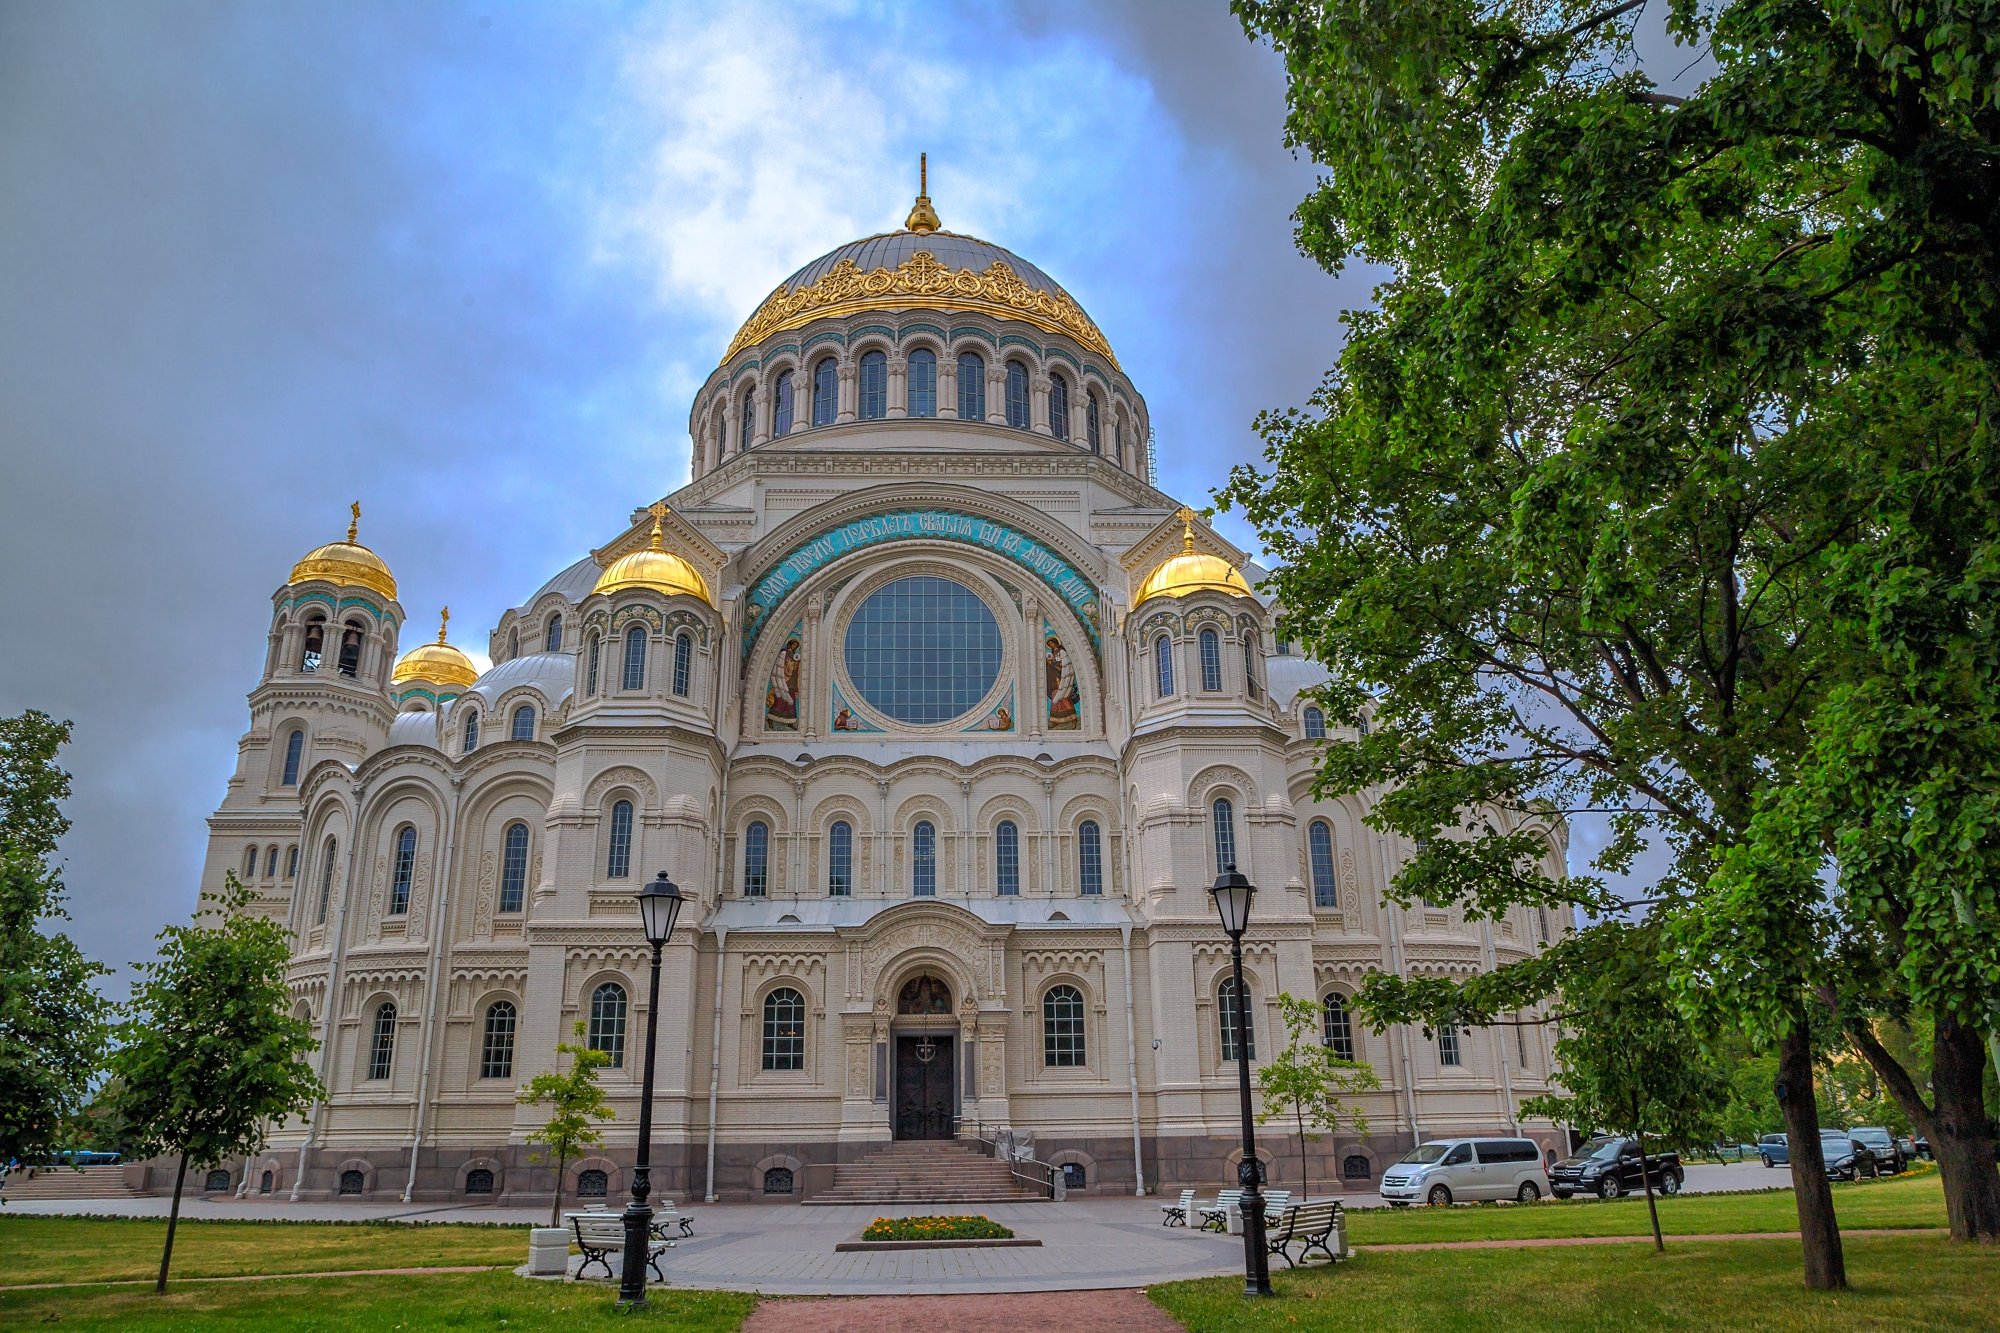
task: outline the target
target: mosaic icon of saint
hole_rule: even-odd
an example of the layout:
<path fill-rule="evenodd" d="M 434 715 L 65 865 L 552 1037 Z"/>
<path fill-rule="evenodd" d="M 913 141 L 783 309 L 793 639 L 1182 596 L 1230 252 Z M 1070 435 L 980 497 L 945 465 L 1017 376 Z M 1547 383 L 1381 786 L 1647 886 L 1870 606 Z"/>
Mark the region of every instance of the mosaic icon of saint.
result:
<path fill-rule="evenodd" d="M 798 723 L 798 697 L 801 669 L 802 645 L 798 636 L 790 636 L 780 652 L 770 675 L 766 701 L 766 726 L 776 729 L 796 730 Z"/>

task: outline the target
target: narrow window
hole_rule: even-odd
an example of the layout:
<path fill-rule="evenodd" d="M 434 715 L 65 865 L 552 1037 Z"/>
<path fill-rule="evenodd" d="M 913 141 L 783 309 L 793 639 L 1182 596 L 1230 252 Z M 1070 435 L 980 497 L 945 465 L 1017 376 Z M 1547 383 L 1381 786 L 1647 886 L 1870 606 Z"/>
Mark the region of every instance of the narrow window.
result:
<path fill-rule="evenodd" d="M 755 437 L 755 392 L 754 387 L 745 390 L 741 400 L 738 450 L 742 451 L 750 447 Z"/>
<path fill-rule="evenodd" d="M 672 673 L 672 691 L 675 696 L 686 697 L 690 689 L 692 638 L 690 634 L 682 632 L 675 637 Z"/>
<path fill-rule="evenodd" d="M 1085 409 L 1086 444 L 1093 454 L 1102 454 L 1101 443 L 1100 402 L 1097 394 L 1093 391 L 1087 394 Z"/>
<path fill-rule="evenodd" d="M 771 991 L 764 1000 L 762 1028 L 762 1069 L 769 1071 L 803 1070 L 805 1061 L 805 1002 L 800 992 L 787 986 Z"/>
<path fill-rule="evenodd" d="M 557 615 L 552 615 L 547 625 L 545 637 L 545 652 L 554 653 L 561 651 L 563 640 L 563 626 L 561 617 Z"/>
<path fill-rule="evenodd" d="M 1342 995 L 1337 992 L 1329 992 L 1324 998 L 1322 1007 L 1323 1033 L 1323 1044 L 1335 1058 L 1351 1062 L 1356 1058 L 1350 1018 Z"/>
<path fill-rule="evenodd" d="M 330 904 L 331 890 L 338 850 L 337 839 L 329 838 L 325 846 L 320 887 L 316 915 L 316 924 L 324 925 L 327 920 Z"/>
<path fill-rule="evenodd" d="M 476 710 L 468 709 L 463 730 L 462 753 L 469 754 L 476 750 L 479 742 L 479 718 Z"/>
<path fill-rule="evenodd" d="M 508 1000 L 499 1000 L 488 1006 L 485 1015 L 480 1070 L 480 1077 L 484 1079 L 506 1079 L 512 1077 L 512 1071 L 517 1014 L 516 1006 Z M 488 1193 L 492 1187 L 489 1179 Z"/>
<path fill-rule="evenodd" d="M 264 878 L 274 880 L 277 876 L 279 849 L 275 844 L 266 848 Z"/>
<path fill-rule="evenodd" d="M 295 728 L 288 734 L 282 772 L 281 785 L 289 787 L 297 784 L 303 754 L 304 732 Z"/>
<path fill-rule="evenodd" d="M 1122 463 L 1123 447 L 1125 428 L 1124 416 L 1120 414 L 1113 422 L 1113 447 L 1112 458 L 1115 463 Z"/>
<path fill-rule="evenodd" d="M 300 859 L 300 847 L 295 844 L 288 847 L 285 877 L 288 881 L 293 880 L 297 877 Z"/>
<path fill-rule="evenodd" d="M 934 896 L 936 889 L 936 838 L 934 825 L 929 820 L 921 820 L 914 826 L 912 838 L 912 896 Z"/>
<path fill-rule="evenodd" d="M 532 741 L 535 737 L 536 711 L 532 705 L 523 704 L 516 707 L 512 714 L 510 731 L 511 739 L 517 741 Z"/>
<path fill-rule="evenodd" d="M 906 413 L 911 418 L 933 418 L 936 414 L 937 362 L 935 354 L 927 349 L 920 348 L 910 352 L 907 359 Z"/>
<path fill-rule="evenodd" d="M 1042 1015 L 1044 1031 L 1044 1062 L 1046 1067 L 1081 1067 L 1086 1065 L 1083 998 L 1079 990 L 1071 985 L 1056 985 L 1045 992 L 1042 1003 Z"/>
<path fill-rule="evenodd" d="M 1309 853 L 1314 905 L 1318 908 L 1333 908 L 1338 906 L 1334 873 L 1333 841 L 1330 824 L 1324 820 L 1314 820 L 1309 825 Z"/>
<path fill-rule="evenodd" d="M 587 656 L 587 669 L 585 687 L 586 695 L 592 697 L 597 694 L 600 673 L 601 637 L 594 633 L 589 637 Z"/>
<path fill-rule="evenodd" d="M 830 896 L 852 896 L 852 865 L 853 835 L 852 826 L 845 820 L 833 822 L 828 835 L 828 889 Z"/>
<path fill-rule="evenodd" d="M 316 619 L 309 622 L 306 627 L 300 666 L 303 671 L 316 671 L 322 663 L 325 649 L 325 636 L 326 626 L 323 620 Z"/>
<path fill-rule="evenodd" d="M 963 352 L 958 357 L 957 372 L 958 415 L 962 420 L 983 421 L 986 416 L 986 397 L 985 362 L 977 352 Z"/>
<path fill-rule="evenodd" d="M 1020 891 L 1019 874 L 1019 837 L 1017 825 L 1012 820 L 1003 820 L 997 826 L 995 832 L 995 860 L 997 893 L 1004 896 L 1018 895 Z"/>
<path fill-rule="evenodd" d="M 1224 979 L 1218 991 L 1218 1003 L 1222 1059 L 1226 1062 L 1233 1062 L 1243 1057 L 1255 1061 L 1254 1024 L 1246 1032 L 1240 1024 L 1237 987 L 1233 977 Z"/>
<path fill-rule="evenodd" d="M 612 808 L 607 859 L 607 878 L 626 878 L 629 874 L 633 816 L 633 804 L 628 800 L 618 800 Z"/>
<path fill-rule="evenodd" d="M 812 376 L 811 424 L 816 427 L 834 424 L 837 413 L 838 387 L 838 370 L 835 358 L 828 356 L 820 359 L 814 366 Z"/>
<path fill-rule="evenodd" d="M 504 833 L 502 874 L 497 911 L 504 913 L 515 913 L 523 910 L 529 854 L 530 833 L 526 823 L 516 822 L 508 826 Z"/>
<path fill-rule="evenodd" d="M 1461 1067 L 1461 1055 L 1458 1029 L 1448 1026 L 1439 1031 L 1438 1038 L 1440 1065 L 1447 1067 Z"/>
<path fill-rule="evenodd" d="M 1069 437 L 1069 386 L 1067 378 L 1060 371 L 1051 375 L 1050 384 L 1049 417 L 1051 433 L 1055 438 L 1067 441 Z"/>
<path fill-rule="evenodd" d="M 417 832 L 412 825 L 404 825 L 397 835 L 394 871 L 387 915 L 400 916 L 407 913 L 411 895 L 418 840 Z"/>
<path fill-rule="evenodd" d="M 1539 942 L 1544 945 L 1548 944 L 1550 939 L 1549 920 L 1547 909 L 1543 907 L 1537 907 L 1538 935 Z"/>
<path fill-rule="evenodd" d="M 885 354 L 877 349 L 863 353 L 859 364 L 858 415 L 863 420 L 877 420 L 886 417 L 887 399 L 887 362 Z"/>
<path fill-rule="evenodd" d="M 726 403 L 718 405 L 715 416 L 714 439 L 713 451 L 715 459 L 719 462 L 725 450 L 726 444 L 726 428 L 727 418 Z"/>
<path fill-rule="evenodd" d="M 1154 642 L 1157 696 L 1162 699 L 1170 698 L 1174 692 L 1174 679 L 1172 646 L 1170 636 L 1161 633 Z"/>
<path fill-rule="evenodd" d="M 1257 639 L 1255 635 L 1246 631 L 1242 639 L 1243 664 L 1246 684 L 1246 693 L 1252 701 L 1260 699 L 1262 690 L 1259 669 L 1260 665 Z"/>
<path fill-rule="evenodd" d="M 1087 896 L 1101 895 L 1103 891 L 1102 856 L 1100 827 L 1095 821 L 1085 820 L 1078 827 L 1078 854 L 1080 893 Z"/>
<path fill-rule="evenodd" d="M 1515 1033 L 1517 1040 L 1517 1054 L 1519 1067 L 1524 1071 L 1528 1069 L 1528 1052 L 1525 1037 L 1525 1028 L 1521 1014 L 1517 1011 L 1515 1015 Z"/>
<path fill-rule="evenodd" d="M 1026 365 L 1018 360 L 1011 360 L 1006 364 L 1005 381 L 1005 412 L 1007 425 L 1018 429 L 1028 429 L 1030 424 L 1029 381 Z"/>
<path fill-rule="evenodd" d="M 772 416 L 772 438 L 788 434 L 792 427 L 794 415 L 794 392 L 793 373 L 787 369 L 777 377 L 774 389 Z"/>
<path fill-rule="evenodd" d="M 349 678 L 357 676 L 360 660 L 362 637 L 362 631 L 357 624 L 351 622 L 343 627 L 338 663 L 338 673 Z"/>
<path fill-rule="evenodd" d="M 510 660 L 520 655 L 520 640 L 519 629 L 516 627 L 510 630 L 508 656 Z"/>
<path fill-rule="evenodd" d="M 246 848 L 244 859 L 243 870 L 241 878 L 247 882 L 255 879 L 258 856 L 258 848 L 254 845 Z"/>
<path fill-rule="evenodd" d="M 1316 707 L 1309 707 L 1304 710 L 1303 718 L 1305 738 L 1312 740 L 1324 739 L 1326 734 L 1323 711 Z"/>
<path fill-rule="evenodd" d="M 1236 866 L 1237 860 L 1232 801 L 1225 797 L 1219 797 L 1213 802 L 1212 811 L 1213 837 L 1216 859 L 1217 873 Z"/>
<path fill-rule="evenodd" d="M 647 645 L 647 629 L 644 625 L 634 624 L 627 631 L 625 637 L 622 688 L 628 691 L 644 689 Z"/>
<path fill-rule="evenodd" d="M 383 1001 L 376 1010 L 372 1030 L 368 1074 L 370 1080 L 382 1080 L 390 1077 L 393 1062 L 396 1016 L 396 1005 L 391 1001 Z"/>
<path fill-rule="evenodd" d="M 587 1045 L 592 1049 L 602 1051 L 610 1055 L 610 1067 L 622 1068 L 625 1040 L 627 997 L 625 989 L 616 982 L 605 982 L 593 991 L 587 1034 Z"/>
<path fill-rule="evenodd" d="M 1206 627 L 1199 632 L 1198 643 L 1202 690 L 1212 692 L 1222 689 L 1220 658 L 1220 640 L 1216 630 Z"/>
<path fill-rule="evenodd" d="M 762 820 L 750 822 L 745 831 L 744 897 L 765 897 L 768 887 L 770 826 Z"/>

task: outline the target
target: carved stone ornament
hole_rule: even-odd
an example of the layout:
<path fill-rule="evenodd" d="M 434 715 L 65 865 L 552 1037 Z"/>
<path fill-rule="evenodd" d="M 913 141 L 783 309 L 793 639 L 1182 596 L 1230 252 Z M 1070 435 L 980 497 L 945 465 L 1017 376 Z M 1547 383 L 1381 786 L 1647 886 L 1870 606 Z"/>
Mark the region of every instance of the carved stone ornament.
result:
<path fill-rule="evenodd" d="M 476 935 L 485 935 L 490 933 L 494 903 L 496 860 L 494 853 L 490 850 L 482 854 L 475 906 L 473 928 Z"/>
<path fill-rule="evenodd" d="M 411 896 L 407 911 L 406 933 L 409 938 L 422 938 L 425 925 L 426 909 L 430 885 L 431 858 L 428 852 L 418 858 L 415 868 Z"/>

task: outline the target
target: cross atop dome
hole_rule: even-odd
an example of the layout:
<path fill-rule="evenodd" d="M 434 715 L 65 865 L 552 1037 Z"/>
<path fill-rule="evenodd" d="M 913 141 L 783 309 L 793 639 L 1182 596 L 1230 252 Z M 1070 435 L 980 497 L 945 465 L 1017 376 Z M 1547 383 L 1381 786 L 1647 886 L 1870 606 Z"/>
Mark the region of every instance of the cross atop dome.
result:
<path fill-rule="evenodd" d="M 913 207 L 904 224 L 906 230 L 920 234 L 929 234 L 940 230 L 941 225 L 927 192 L 927 153 L 920 153 L 920 188 Z"/>

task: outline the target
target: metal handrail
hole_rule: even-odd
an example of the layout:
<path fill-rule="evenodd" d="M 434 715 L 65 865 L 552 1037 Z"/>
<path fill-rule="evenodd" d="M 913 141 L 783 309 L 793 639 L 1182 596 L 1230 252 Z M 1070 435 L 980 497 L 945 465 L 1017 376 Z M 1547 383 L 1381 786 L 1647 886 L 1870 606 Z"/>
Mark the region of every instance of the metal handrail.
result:
<path fill-rule="evenodd" d="M 969 1137 L 987 1147 L 991 1156 L 1007 1162 L 1012 1176 L 1044 1191 L 1049 1199 L 1053 1200 L 1056 1194 L 1055 1179 L 1057 1168 L 1051 1164 L 1032 1158 L 1001 1157 L 1000 1146 L 996 1140 L 989 1139 L 979 1132 L 968 1135 L 964 1133 L 962 1117 L 953 1117 L 954 1134 L 960 1139 Z M 1041 1168 L 1041 1178 L 1020 1169 L 1023 1164 Z"/>

